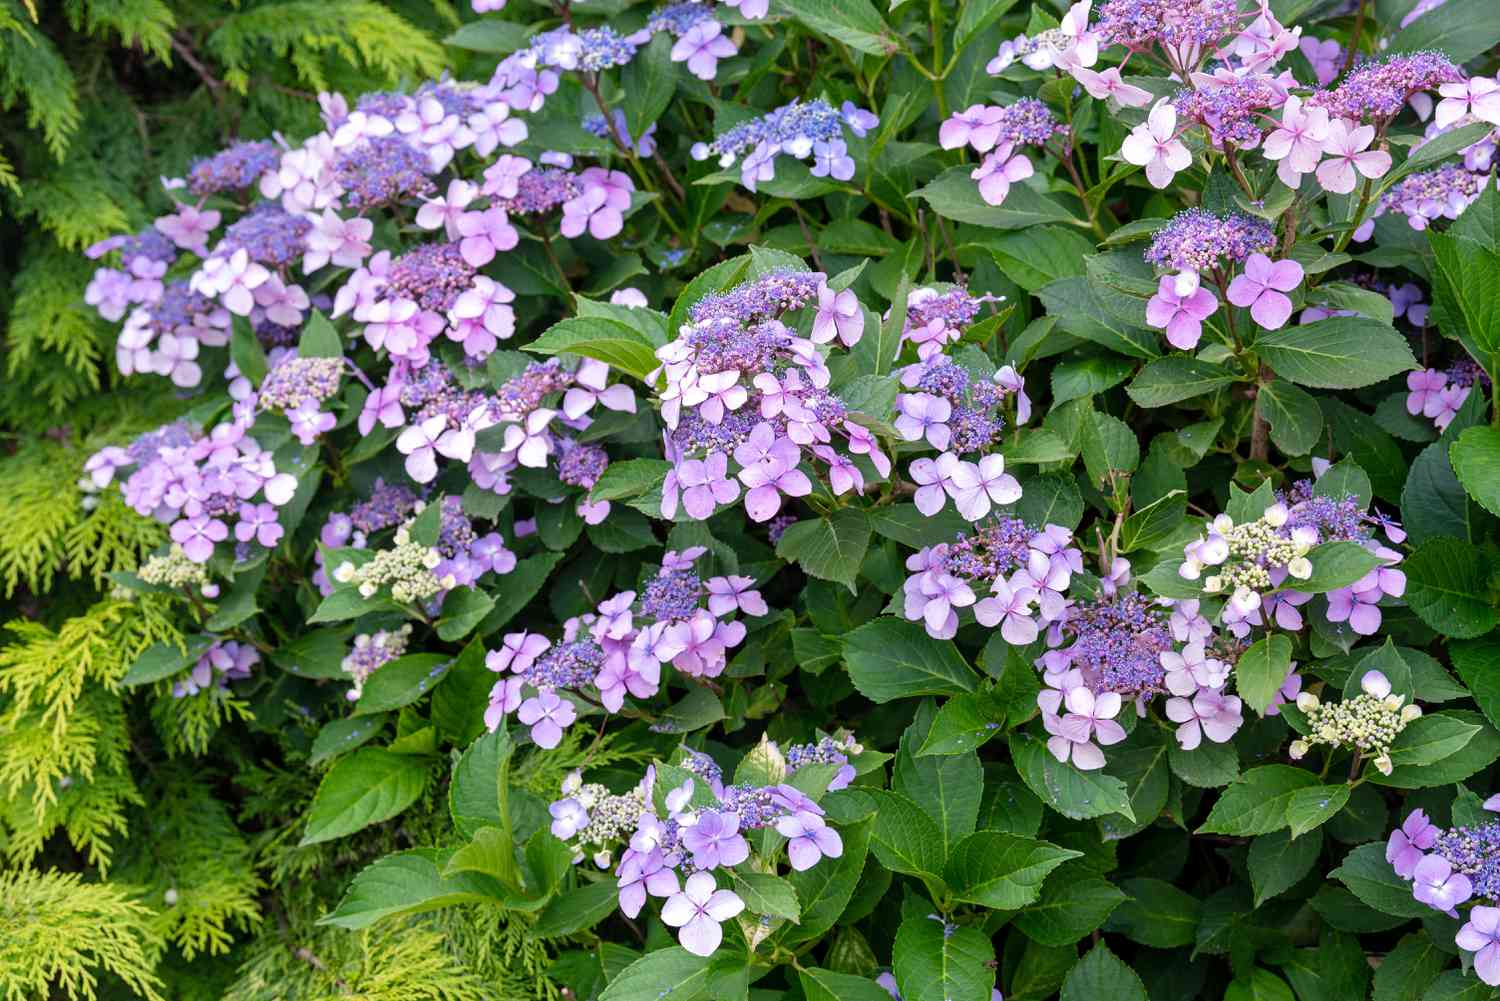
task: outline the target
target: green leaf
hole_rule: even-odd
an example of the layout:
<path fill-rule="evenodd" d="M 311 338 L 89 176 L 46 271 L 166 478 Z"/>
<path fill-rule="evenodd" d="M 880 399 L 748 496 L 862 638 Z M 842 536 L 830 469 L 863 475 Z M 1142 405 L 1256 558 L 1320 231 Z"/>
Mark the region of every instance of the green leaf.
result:
<path fill-rule="evenodd" d="M 1487 129 L 1485 122 L 1471 122 L 1438 134 L 1418 148 L 1401 164 L 1381 179 L 1377 195 L 1388 190 L 1407 175 L 1429 167 L 1458 154 L 1465 149 L 1484 140 L 1493 128 Z M 1455 62 L 1464 61 L 1456 56 L 1451 56 Z M 1401 35 L 1397 35 L 1396 43 L 1400 44 Z"/>
<path fill-rule="evenodd" d="M 551 900 L 538 916 L 534 931 L 540 938 L 557 938 L 575 934 L 593 927 L 616 912 L 619 904 L 618 889 L 613 880 L 605 879 L 559 894 Z"/>
<path fill-rule="evenodd" d="M 1248 771 L 1226 789 L 1215 803 L 1199 832 L 1246 836 L 1270 833 L 1287 826 L 1287 811 L 1292 797 L 1297 791 L 1317 784 L 1317 777 L 1311 772 L 1285 765 L 1265 765 Z"/>
<path fill-rule="evenodd" d="M 330 758 L 353 750 L 378 735 L 385 725 L 387 717 L 383 715 L 371 717 L 352 717 L 333 720 L 323 725 L 314 741 L 308 763 L 317 764 Z"/>
<path fill-rule="evenodd" d="M 1153 878 L 1135 878 L 1120 881 L 1120 888 L 1127 894 L 1127 900 L 1114 911 L 1106 925 L 1106 930 L 1120 933 L 1141 944 L 1160 949 L 1174 948 L 1194 943 L 1200 921 L 1201 901 L 1166 881 Z"/>
<path fill-rule="evenodd" d="M 480 624 L 478 631 L 480 635 L 487 636 L 499 630 L 524 609 L 538 593 L 562 558 L 563 554 L 554 552 L 535 555 L 519 561 L 515 569 L 505 577 L 505 584 L 495 595 L 496 605 Z"/>
<path fill-rule="evenodd" d="M 1450 462 L 1450 451 L 1457 438 L 1465 431 L 1482 423 L 1483 394 L 1471 394 L 1436 442 L 1424 448 L 1411 465 L 1400 495 L 1402 523 L 1408 534 L 1407 545 L 1418 546 L 1435 537 L 1448 536 L 1464 541 L 1477 541 L 1479 531 L 1476 525 L 1478 517 Z"/>
<path fill-rule="evenodd" d="M 993 831 L 978 831 L 959 841 L 949 854 L 944 875 L 955 896 L 962 900 L 1000 910 L 1018 910 L 1038 900 L 1046 876 L 1068 859 L 1079 857 L 1081 853 L 1046 842 Z"/>
<path fill-rule="evenodd" d="M 954 32 L 954 50 L 962 50 L 969 41 L 1016 5 L 1019 0 L 973 0 L 962 5 Z"/>
<path fill-rule="evenodd" d="M 442 615 L 437 624 L 438 637 L 449 642 L 456 642 L 466 637 L 484 618 L 493 609 L 495 602 L 488 594 L 476 587 L 458 587 L 447 593 L 442 608 Z"/>
<path fill-rule="evenodd" d="M 1463 750 L 1484 727 L 1444 713 L 1429 713 L 1408 724 L 1391 745 L 1390 758 L 1393 764 L 1418 766 L 1436 764 Z"/>
<path fill-rule="evenodd" d="M 1400 565 L 1408 580 L 1404 597 L 1408 605 L 1425 624 L 1445 636 L 1456 638 L 1474 638 L 1490 632 L 1496 624 L 1497 613 L 1488 588 L 1491 569 L 1485 552 L 1452 538 L 1436 538 L 1423 543 Z"/>
<path fill-rule="evenodd" d="M 1262 716 L 1289 673 L 1293 650 L 1291 640 L 1281 634 L 1273 634 L 1254 643 L 1241 656 L 1234 668 L 1236 689 L 1248 705 Z"/>
<path fill-rule="evenodd" d="M 937 640 L 927 635 L 922 625 L 890 617 L 880 617 L 850 632 L 842 640 L 851 683 L 867 698 L 879 704 L 901 698 L 925 695 L 953 695 L 974 690 L 977 680 L 974 672 L 950 640 Z"/>
<path fill-rule="evenodd" d="M 1421 997 L 1448 963 L 1448 957 L 1425 932 L 1418 932 L 1404 937 L 1385 957 L 1374 973 L 1372 1001 L 1407 1001 Z"/>
<path fill-rule="evenodd" d="M 997 232 L 980 230 L 974 238 L 974 246 L 988 250 L 1003 273 L 1027 292 L 1035 293 L 1055 280 L 1084 275 L 1083 259 L 1094 252 L 1094 244 L 1080 232 L 1060 226 L 1039 226 L 1020 231 Z M 975 5 L 965 4 L 965 13 Z"/>
<path fill-rule="evenodd" d="M 507 55 L 527 46 L 536 26 L 485 18 L 462 26 L 444 40 L 444 44 L 466 50 L 499 55 Z"/>
<path fill-rule="evenodd" d="M 1315 830 L 1341 810 L 1347 804 L 1350 794 L 1349 785 L 1318 785 L 1296 790 L 1287 800 L 1286 817 L 1292 839 L 1297 839 L 1307 832 Z"/>
<path fill-rule="evenodd" d="M 1255 349 L 1278 375 L 1299 385 L 1312 388 L 1351 389 L 1369 385 L 1418 367 L 1404 336 L 1390 326 L 1359 317 L 1336 317 L 1309 324 L 1289 327 L 1264 333 L 1255 341 Z"/>
<path fill-rule="evenodd" d="M 659 365 L 654 353 L 658 346 L 639 331 L 617 321 L 598 317 L 572 317 L 555 324 L 529 344 L 525 345 L 525 350 L 544 355 L 569 354 L 580 355 L 602 361 L 624 373 L 642 380 Z"/>
<path fill-rule="evenodd" d="M 1476 234 L 1480 239 L 1465 236 L 1456 224 L 1449 232 L 1428 231 L 1428 240 L 1437 264 L 1433 274 L 1434 308 L 1441 314 L 1447 336 L 1455 336 L 1492 377 L 1500 370 L 1500 302 L 1496 299 L 1500 288 L 1500 249 L 1495 246 L 1493 234 Z"/>
<path fill-rule="evenodd" d="M 1321 832 L 1313 831 L 1310 836 L 1292 838 L 1287 831 L 1278 831 L 1253 839 L 1247 858 L 1247 866 L 1255 897 L 1255 906 L 1259 907 L 1268 900 L 1288 890 L 1309 874 L 1318 859 L 1323 841 Z"/>
<path fill-rule="evenodd" d="M 589 493 L 592 501 L 610 501 L 638 496 L 659 488 L 672 467 L 671 463 L 661 459 L 639 458 L 609 463 Z"/>
<path fill-rule="evenodd" d="M 357 716 L 383 712 L 413 703 L 430 691 L 445 677 L 454 659 L 444 654 L 410 654 L 395 659 L 384 665 L 367 679 L 354 713 Z"/>
<path fill-rule="evenodd" d="M 1312 575 L 1303 581 L 1290 578 L 1283 582 L 1283 587 L 1311 594 L 1325 593 L 1354 583 L 1378 567 L 1385 565 L 1385 561 L 1358 543 L 1346 541 L 1323 543 L 1309 551 L 1307 557 L 1312 566 Z"/>
<path fill-rule="evenodd" d="M 1095 945 L 1069 972 L 1061 987 L 1060 1001 L 1148 1001 L 1146 990 L 1141 980 L 1131 968 L 1116 956 L 1102 942 Z"/>
<path fill-rule="evenodd" d="M 1158 334 L 1121 319 L 1102 304 L 1088 280 L 1082 277 L 1067 277 L 1051 282 L 1036 293 L 1060 328 L 1067 333 L 1134 358 L 1150 360 L 1160 355 Z"/>
<path fill-rule="evenodd" d="M 1002 723 L 1005 717 L 1005 705 L 990 687 L 977 692 L 961 694 L 948 699 L 940 708 L 918 752 L 919 755 L 954 755 L 972 751 L 1003 732 Z"/>
<path fill-rule="evenodd" d="M 1097 485 L 1132 472 L 1139 466 L 1140 454 L 1139 444 L 1134 431 L 1122 421 L 1110 415 L 1090 411 L 1085 416 L 1082 427 L 1081 451 L 1088 474 Z"/>
<path fill-rule="evenodd" d="M 1084 503 L 1074 475 L 1062 473 L 1047 473 L 1038 475 L 1018 476 L 1024 492 L 1022 498 L 1014 504 L 998 508 L 997 512 L 1018 518 L 1029 524 L 1042 525 L 1051 523 L 1076 529 L 1084 513 Z M 951 541 L 953 535 L 949 536 L 941 541 Z"/>
<path fill-rule="evenodd" d="M 1434 787 L 1463 781 L 1500 759 L 1500 732 L 1488 724 L 1480 714 L 1461 710 L 1447 710 L 1443 715 L 1480 728 L 1461 749 L 1433 763 L 1420 765 L 1397 763 L 1390 775 L 1382 775 L 1377 772 L 1367 772 L 1370 782 L 1387 787 L 1413 789 Z"/>
<path fill-rule="evenodd" d="M 172 644 L 157 642 L 146 648 L 134 661 L 121 682 L 125 686 L 132 687 L 163 680 L 189 668 L 215 643 L 216 637 L 205 635 L 187 637 L 182 647 Z"/>
<path fill-rule="evenodd" d="M 1322 436 L 1324 423 L 1321 409 L 1314 398 L 1291 382 L 1279 379 L 1260 385 L 1256 398 L 1256 414 L 1269 424 L 1272 442 L 1287 456 L 1300 456 L 1310 452 Z"/>
<path fill-rule="evenodd" d="M 932 517 L 925 516 L 911 503 L 877 507 L 870 510 L 869 515 L 873 529 L 880 535 L 912 548 L 920 548 L 950 541 L 968 528 L 968 523 L 949 506 Z"/>
<path fill-rule="evenodd" d="M 1135 364 L 1132 360 L 1113 355 L 1097 355 L 1086 358 L 1061 362 L 1054 367 L 1051 379 L 1054 407 L 1070 400 L 1091 396 L 1117 385 L 1129 376 Z"/>
<path fill-rule="evenodd" d="M 1133 821 L 1136 819 L 1132 810 L 1126 785 L 1119 779 L 1098 771 L 1081 771 L 1071 764 L 1057 761 L 1041 740 L 1028 734 L 1013 733 L 1010 738 L 1011 755 L 1017 770 L 1026 786 L 1046 804 L 1063 815 L 1075 820 L 1090 819 L 1118 813 Z"/>
<path fill-rule="evenodd" d="M 890 309 L 877 328 L 878 338 L 871 343 L 875 353 L 873 375 L 884 376 L 890 373 L 899 354 L 908 312 L 908 298 L 912 288 L 912 277 L 903 271 L 892 299 Z"/>
<path fill-rule="evenodd" d="M 662 712 L 653 726 L 661 732 L 672 733 L 689 733 L 712 725 L 725 718 L 725 712 L 719 698 L 709 688 L 692 686 L 684 697 L 672 706 Z"/>
<path fill-rule="evenodd" d="M 1019 464 L 1062 462 L 1071 460 L 1076 454 L 1057 433 L 1046 428 L 1035 428 L 1018 432 L 1019 441 L 1007 443 L 1001 448 L 1007 467 Z"/>
<path fill-rule="evenodd" d="M 1385 858 L 1385 846 L 1382 842 L 1361 845 L 1351 850 L 1340 865 L 1329 873 L 1331 877 L 1340 881 L 1363 903 L 1383 913 L 1404 918 L 1423 917 L 1432 913 L 1429 907 L 1413 898 L 1411 884 L 1397 875 Z"/>
<path fill-rule="evenodd" d="M 343 355 L 344 347 L 341 337 L 327 318 L 321 311 L 313 309 L 304 325 L 298 346 L 298 356 L 302 358 L 339 358 Z"/>
<path fill-rule="evenodd" d="M 1483 639 L 1449 643 L 1448 650 L 1455 670 L 1472 694 L 1479 708 L 1492 725 L 1500 726 L 1500 643 L 1493 639 Z"/>
<path fill-rule="evenodd" d="M 1449 455 L 1454 472 L 1468 494 L 1490 513 L 1500 515 L 1500 429 L 1486 426 L 1465 429 L 1449 448 Z"/>
<path fill-rule="evenodd" d="M 896 934 L 892 954 L 893 972 L 903 1001 L 989 1001 L 995 978 L 993 946 L 987 934 L 972 926 L 952 926 L 925 914 L 905 916 Z"/>
<path fill-rule="evenodd" d="M 1135 511 L 1125 520 L 1120 533 L 1120 552 L 1131 552 L 1141 549 L 1151 549 L 1160 543 L 1166 543 L 1176 538 L 1186 516 L 1186 491 L 1174 489 L 1147 505 Z"/>
<path fill-rule="evenodd" d="M 299 844 L 304 846 L 333 840 L 398 815 L 422 795 L 428 780 L 428 764 L 423 760 L 377 748 L 362 748 L 337 762 L 321 781 L 308 814 L 305 832 Z"/>
<path fill-rule="evenodd" d="M 1250 970 L 1250 977 L 1232 981 L 1226 988 L 1223 1001 L 1296 1001 L 1296 996 L 1286 982 L 1269 970 L 1259 967 Z"/>
<path fill-rule="evenodd" d="M 500 903 L 507 895 L 506 889 L 495 878 L 469 870 L 449 876 L 442 874 L 450 852 L 429 848 L 402 852 L 386 856 L 367 866 L 358 873 L 334 911 L 320 919 L 319 923 L 352 930 L 366 928 L 383 918 L 468 903 Z"/>
<path fill-rule="evenodd" d="M 891 791 L 872 792 L 877 799 L 878 807 L 871 835 L 871 847 L 879 861 L 894 872 L 940 879 L 944 870 L 945 850 L 942 829 L 926 812 L 908 797 Z"/>
<path fill-rule="evenodd" d="M 868 550 L 871 534 L 869 519 L 861 507 L 846 507 L 836 510 L 831 516 L 813 520 L 800 520 L 786 529 L 776 547 L 776 556 L 798 564 L 809 576 L 844 584 L 853 594 L 860 567 Z"/>
<path fill-rule="evenodd" d="M 399 608 L 388 598 L 384 598 L 378 595 L 372 598 L 363 598 L 355 587 L 341 587 L 323 599 L 316 610 L 307 620 L 308 624 L 346 621 L 377 610 L 393 611 Z"/>
<path fill-rule="evenodd" d="M 1346 310 L 1355 312 L 1367 318 L 1386 324 L 1394 324 L 1394 311 L 1391 301 L 1384 294 L 1349 283 L 1336 281 L 1319 285 L 1309 301 L 1334 310 Z M 1383 180 L 1390 180 L 1389 173 Z"/>
<path fill-rule="evenodd" d="M 511 823 L 508 804 L 509 791 L 507 779 L 510 759 L 515 746 L 504 729 L 483 734 L 466 749 L 455 764 L 448 792 L 450 814 L 454 827 L 462 836 L 470 838 L 487 825 L 504 830 Z"/>
<path fill-rule="evenodd" d="M 983 772 L 977 756 L 973 751 L 939 756 L 919 756 L 918 752 L 929 736 L 937 713 L 929 699 L 923 702 L 911 724 L 902 735 L 893 768 L 892 790 L 908 797 L 927 813 L 938 825 L 945 855 L 960 839 L 974 832 L 984 786 Z"/>
<path fill-rule="evenodd" d="M 638 140 L 652 125 L 656 124 L 671 102 L 677 88 L 678 66 L 671 58 L 672 40 L 666 33 L 658 33 L 650 43 L 638 49 L 634 57 L 621 72 L 621 86 L 624 93 L 623 107 L 631 140 Z"/>
<path fill-rule="evenodd" d="M 1441 973 L 1421 996 L 1421 1001 L 1494 1001 L 1495 990 L 1480 980 L 1472 973 L 1466 973 L 1462 970 L 1454 969 Z"/>
<path fill-rule="evenodd" d="M 898 47 L 885 22 L 869 0 L 781 0 L 780 8 L 814 30 L 842 42 L 855 50 L 877 56 L 889 56 L 894 54 Z"/>
<path fill-rule="evenodd" d="M 1149 408 L 1163 407 L 1212 392 L 1240 380 L 1237 375 L 1223 366 L 1179 355 L 1174 355 L 1150 361 L 1127 387 L 1127 393 L 1138 406 Z"/>
<path fill-rule="evenodd" d="M 345 677 L 341 662 L 348 652 L 349 629 L 326 628 L 307 632 L 288 645 L 278 648 L 270 654 L 271 660 L 283 669 L 300 677 L 326 679 Z"/>
<path fill-rule="evenodd" d="M 869 819 L 852 824 L 845 824 L 839 828 L 844 847 L 843 855 L 836 859 L 823 859 L 815 866 L 803 872 L 790 872 L 786 878 L 796 891 L 801 910 L 800 924 L 784 926 L 780 934 L 783 941 L 793 943 L 816 940 L 832 928 L 850 902 L 866 866 L 872 823 Z M 830 795 L 829 800 L 843 793 Z"/>
<path fill-rule="evenodd" d="M 800 916 L 800 908 L 795 890 L 791 884 L 784 879 L 774 875 L 753 872 L 737 873 L 733 873 L 734 887 L 751 913 L 797 922 Z"/>
<path fill-rule="evenodd" d="M 892 1001 L 885 989 L 868 978 L 815 967 L 798 969 L 798 974 L 806 1001 Z"/>
<path fill-rule="evenodd" d="M 605 520 L 597 524 L 584 526 L 590 542 L 600 551 L 606 553 L 627 553 L 659 545 L 650 521 L 641 511 L 626 507 L 612 511 Z"/>
<path fill-rule="evenodd" d="M 1238 754 L 1232 743 L 1220 744 L 1202 743 L 1192 751 L 1183 751 L 1175 741 L 1169 745 L 1169 764 L 1174 774 L 1186 784 L 1200 788 L 1215 788 L 1227 785 L 1237 779 L 1240 773 Z"/>
<path fill-rule="evenodd" d="M 265 377 L 268 370 L 267 358 L 263 348 L 253 331 L 248 318 L 236 316 L 232 318 L 232 334 L 230 344 L 230 353 L 231 359 L 242 375 L 249 379 L 252 385 L 259 386 Z"/>
<path fill-rule="evenodd" d="M 1392 52 L 1438 51 L 1456 63 L 1463 63 L 1483 53 L 1500 41 L 1500 25 L 1493 17 L 1494 9 L 1487 0 L 1449 0 L 1446 4 L 1421 16 L 1397 33 L 1392 41 Z"/>
<path fill-rule="evenodd" d="M 1100 878 L 1070 879 L 1064 874 L 1050 880 L 1044 885 L 1039 900 L 1025 909 L 1014 921 L 1015 926 L 1034 942 L 1053 947 L 1069 946 L 1096 930 L 1106 921 L 1112 912 L 1126 900 L 1125 894 L 1108 881 Z"/>
<path fill-rule="evenodd" d="M 1049 223 L 1076 223 L 1074 216 L 1058 202 L 1024 184 L 1013 185 L 1003 206 L 991 206 L 983 200 L 971 175 L 973 167 L 958 166 L 950 168 L 922 187 L 911 193 L 910 197 L 924 200 L 936 214 L 950 220 L 1001 230 L 1016 230 Z M 817 0 L 799 0 L 799 2 L 817 2 Z"/>
<path fill-rule="evenodd" d="M 476 831 L 470 842 L 457 848 L 444 867 L 443 874 L 447 876 L 462 872 L 480 872 L 494 877 L 509 888 L 519 892 L 519 871 L 516 863 L 514 840 L 498 827 L 486 826 Z"/>
<path fill-rule="evenodd" d="M 713 959 L 696 956 L 677 945 L 647 953 L 615 976 L 600 996 L 599 1001 L 694 1001 L 708 996 Z"/>

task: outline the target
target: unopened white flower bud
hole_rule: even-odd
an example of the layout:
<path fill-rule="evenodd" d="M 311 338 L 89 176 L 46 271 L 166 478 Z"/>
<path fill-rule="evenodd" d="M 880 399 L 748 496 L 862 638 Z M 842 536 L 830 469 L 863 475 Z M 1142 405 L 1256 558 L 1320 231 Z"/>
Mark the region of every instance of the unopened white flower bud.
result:
<path fill-rule="evenodd" d="M 1310 746 L 1305 740 L 1297 739 L 1292 742 L 1288 750 L 1289 757 L 1293 760 L 1300 760 L 1310 751 Z"/>
<path fill-rule="evenodd" d="M 1297 708 L 1304 713 L 1308 713 L 1317 709 L 1320 705 L 1320 701 L 1317 695 L 1313 693 L 1304 691 L 1298 694 L 1296 701 Z"/>

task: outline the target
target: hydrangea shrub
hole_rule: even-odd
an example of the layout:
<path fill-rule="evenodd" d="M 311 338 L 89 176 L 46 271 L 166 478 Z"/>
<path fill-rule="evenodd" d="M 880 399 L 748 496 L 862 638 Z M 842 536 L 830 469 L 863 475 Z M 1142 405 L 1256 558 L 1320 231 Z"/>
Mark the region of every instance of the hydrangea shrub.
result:
<path fill-rule="evenodd" d="M 358 844 L 439 802 L 448 812 L 350 873 L 321 905 L 321 924 L 353 931 L 470 905 L 549 941 L 545 989 L 606 1001 L 764 997 L 909 1000 L 1491 998 L 1500 975 L 1500 656 L 1495 515 L 1500 515 L 1500 195 L 1491 171 L 1500 128 L 1499 23 L 1483 1 L 1124 0 L 871 6 L 866 0 L 508 6 L 475 2 L 454 73 L 399 91 L 319 95 L 321 132 L 231 143 L 162 180 L 174 207 L 143 230 L 95 243 L 86 301 L 116 327 L 114 367 L 179 402 L 173 420 L 80 457 L 85 504 L 115 499 L 163 527 L 164 545 L 111 583 L 121 600 L 174 602 L 184 634 L 146 646 L 123 680 L 173 720 L 255 733 L 259 709 L 292 706 L 311 741 L 274 762 L 316 777 L 300 845 Z"/>

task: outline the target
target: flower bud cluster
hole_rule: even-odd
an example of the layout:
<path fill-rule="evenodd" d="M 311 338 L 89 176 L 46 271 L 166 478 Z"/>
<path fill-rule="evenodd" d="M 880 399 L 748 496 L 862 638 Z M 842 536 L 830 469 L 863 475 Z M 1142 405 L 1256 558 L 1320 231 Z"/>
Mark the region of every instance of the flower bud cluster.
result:
<path fill-rule="evenodd" d="M 302 358 L 289 355 L 268 372 L 259 390 L 257 401 L 262 409 L 285 412 L 297 410 L 309 404 L 316 410 L 318 404 L 336 395 L 346 363 L 343 358 Z"/>
<path fill-rule="evenodd" d="M 193 588 L 211 598 L 218 593 L 216 587 L 212 585 L 206 569 L 203 564 L 192 561 L 183 550 L 181 546 L 173 543 L 166 553 L 152 555 L 136 569 L 136 575 L 147 584 L 175 588 Z"/>
<path fill-rule="evenodd" d="M 573 864 L 581 863 L 586 857 L 603 870 L 611 865 L 614 851 L 633 834 L 646 805 L 643 791 L 639 784 L 623 794 L 614 794 L 603 784 L 582 782 L 578 772 L 573 772 L 562 783 L 563 798 L 549 805 L 552 833 L 573 848 Z"/>
<path fill-rule="evenodd" d="M 376 670 L 405 653 L 412 630 L 411 624 L 406 624 L 392 631 L 379 630 L 372 634 L 362 633 L 355 636 L 350 653 L 343 658 L 340 669 L 352 678 L 352 687 L 345 697 L 351 701 L 356 701 L 361 697 L 364 684 Z"/>
<path fill-rule="evenodd" d="M 681 784 L 659 795 L 657 766 L 649 766 L 642 781 L 628 793 L 618 796 L 574 773 L 563 782 L 563 797 L 549 805 L 552 833 L 575 848 L 575 865 L 589 855 L 597 866 L 608 867 L 616 847 L 622 848 L 616 871 L 620 908 L 628 918 L 637 917 L 650 897 L 662 900 L 661 919 L 676 930 L 682 947 L 697 955 L 712 955 L 724 938 L 720 925 L 741 913 L 747 905 L 733 890 L 719 889 L 717 873 L 753 872 L 775 874 L 780 848 L 771 857 L 754 855 L 744 832 L 772 828 L 785 839 L 788 864 L 797 872 L 808 870 L 824 858 L 841 858 L 843 840 L 811 796 L 786 782 L 762 786 L 744 783 L 725 786 L 718 765 L 702 753 L 682 749 L 676 767 L 690 773 Z M 761 927 L 768 929 L 771 916 L 761 917 Z M 839 746 L 858 746 L 838 740 Z"/>
<path fill-rule="evenodd" d="M 1390 775 L 1394 767 L 1389 755 L 1391 745 L 1408 724 L 1422 715 L 1422 709 L 1413 703 L 1406 705 L 1404 696 L 1392 694 L 1390 681 L 1381 672 L 1371 670 L 1361 680 L 1362 693 L 1337 703 L 1324 703 L 1314 694 L 1305 691 L 1296 698 L 1297 707 L 1306 715 L 1311 731 L 1307 737 L 1293 741 L 1289 752 L 1294 761 L 1302 758 L 1313 746 L 1324 745 L 1353 749 L 1372 758 L 1374 765 L 1383 774 Z"/>
<path fill-rule="evenodd" d="M 421 603 L 457 585 L 452 573 L 440 578 L 434 571 L 443 563 L 443 556 L 436 548 L 423 545 L 410 539 L 408 523 L 397 530 L 391 547 L 375 551 L 372 559 L 359 566 L 347 560 L 334 570 L 332 577 L 338 584 L 355 586 L 362 598 L 371 599 L 387 587 L 394 601 L 405 604 Z"/>
<path fill-rule="evenodd" d="M 1261 607 L 1262 593 L 1274 587 L 1287 577 L 1306 579 L 1312 575 L 1313 567 L 1306 555 L 1317 542 L 1317 532 L 1309 526 L 1288 526 L 1289 512 L 1285 503 L 1278 502 L 1269 506 L 1261 517 L 1255 521 L 1237 524 L 1227 515 L 1222 514 L 1213 519 L 1206 534 L 1184 547 L 1184 559 L 1178 574 L 1189 581 L 1202 578 L 1205 593 L 1231 592 L 1230 603 L 1242 616 Z"/>

